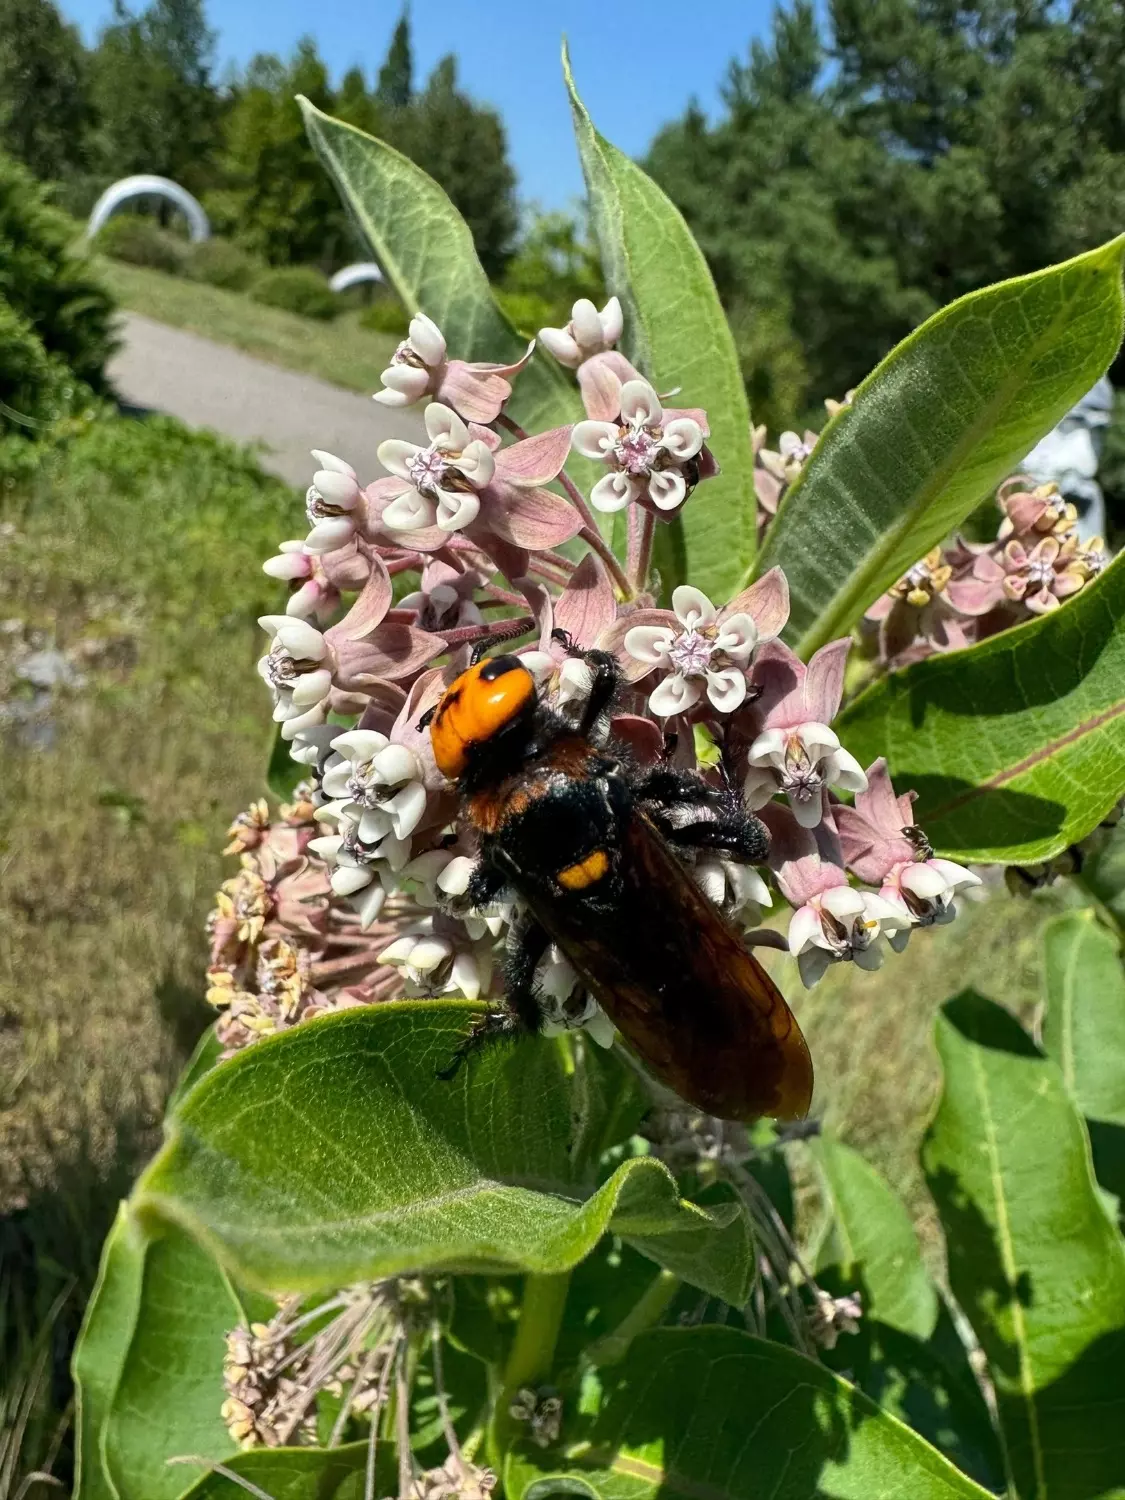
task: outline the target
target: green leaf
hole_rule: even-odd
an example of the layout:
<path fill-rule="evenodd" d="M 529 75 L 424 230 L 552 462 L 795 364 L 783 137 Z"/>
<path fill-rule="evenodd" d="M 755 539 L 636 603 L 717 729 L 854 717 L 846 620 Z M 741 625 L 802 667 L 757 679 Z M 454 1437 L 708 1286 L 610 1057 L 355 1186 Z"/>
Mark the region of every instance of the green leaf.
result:
<path fill-rule="evenodd" d="M 312 1291 L 410 1270 L 558 1273 L 578 1263 L 609 1228 L 700 1286 L 738 1305 L 748 1293 L 753 1253 L 745 1219 L 735 1204 L 708 1211 L 681 1200 L 667 1168 L 650 1156 L 626 1160 L 600 1188 L 590 1167 L 573 1152 L 574 1083 L 563 1044 L 541 1040 L 485 1053 L 465 1064 L 451 1082 L 439 1078 L 481 1007 L 468 1002 L 400 1002 L 337 1013 L 260 1042 L 203 1078 L 170 1121 L 168 1142 L 137 1187 L 141 1210 L 182 1224 L 232 1267 L 240 1283 L 277 1290 Z"/>
<path fill-rule="evenodd" d="M 1043 932 L 1046 1005 L 1042 1029 L 1044 1048 L 1060 1067 L 1067 1090 L 1080 1112 L 1088 1118 L 1125 1125 L 1125 978 L 1119 941 L 1088 909 L 1064 914 L 1046 923 Z"/>
<path fill-rule="evenodd" d="M 1125 1247 L 1098 1202 L 1085 1134 L 1056 1064 L 1039 1053 L 1012 1016 L 978 995 L 968 991 L 947 1004 L 937 1026 L 937 1043 L 944 1074 L 943 1096 L 924 1148 L 924 1167 L 945 1228 L 951 1285 L 989 1360 L 1013 1485 L 1019 1495 L 1040 1500 L 1088 1500 L 1120 1493 L 1125 1471 L 1125 1390 L 1119 1377 L 1125 1358 Z"/>
<path fill-rule="evenodd" d="M 1108 1205 L 1113 1217 L 1125 1223 L 1125 978 L 1119 941 L 1090 910 L 1067 913 L 1044 924 L 1045 1007 L 1042 1028 L 1044 1049 L 1058 1062 L 1071 1097 L 1079 1111 L 1086 1116 L 1097 1180 L 1115 1202 Z M 1083 883 L 1091 883 L 1085 864 L 1082 871 Z"/>
<path fill-rule="evenodd" d="M 147 1237 L 128 1206 L 123 1204 L 106 1243 L 100 1274 L 75 1352 L 73 1366 L 78 1408 L 78 1500 L 160 1500 L 180 1495 L 192 1480 L 191 1470 L 166 1466 L 165 1459 L 180 1453 L 220 1458 L 237 1451 L 220 1417 L 225 1332 L 239 1320 L 240 1309 L 221 1271 L 209 1257 L 180 1230 L 169 1227 L 155 1240 Z"/>
<path fill-rule="evenodd" d="M 836 726 L 844 744 L 865 765 L 885 754 L 897 789 L 919 791 L 914 814 L 940 852 L 962 862 L 1028 863 L 1048 859 L 1087 835 L 1108 813 L 1125 790 L 1125 561 L 1119 560 L 1063 608 L 966 650 L 936 655 L 878 682 L 847 708 Z"/>
<path fill-rule="evenodd" d="M 1125 236 L 1060 265 L 969 294 L 937 313 L 894 349 L 857 390 L 853 404 L 831 420 L 799 478 L 786 495 L 767 535 L 758 571 L 780 564 L 789 578 L 792 612 L 786 636 L 804 659 L 827 641 L 850 632 L 867 608 L 920 557 L 961 523 L 1107 369 L 1122 339 L 1121 273 Z"/>
<path fill-rule="evenodd" d="M 140 1304 L 144 1253 L 143 1238 L 123 1203 L 104 1245 L 98 1278 L 86 1312 L 71 1364 L 76 1396 L 76 1500 L 117 1500 L 117 1494 L 104 1468 L 100 1443 L 125 1361 Z"/>
<path fill-rule="evenodd" d="M 808 1144 L 820 1169 L 833 1212 L 831 1240 L 821 1251 L 820 1264 L 838 1266 L 844 1285 L 862 1288 L 864 1315 L 925 1342 L 932 1335 L 938 1316 L 938 1295 L 923 1263 L 913 1226 L 904 1204 L 875 1169 L 861 1155 L 827 1134 Z"/>
<path fill-rule="evenodd" d="M 497 305 L 474 248 L 470 230 L 442 188 L 409 158 L 354 126 L 328 116 L 299 95 L 307 133 L 319 157 L 334 180 L 347 209 L 393 289 L 411 314 L 422 309 L 441 328 L 453 357 L 471 361 L 506 363 L 520 358 L 527 345 Z M 543 352 L 518 376 L 507 410 L 527 430 L 539 430 L 578 420 L 584 415 L 576 388 L 563 370 Z"/>
<path fill-rule="evenodd" d="M 986 1494 L 916 1435 L 826 1368 L 782 1347 L 728 1328 L 707 1327 L 688 1330 L 659 1330 L 637 1338 L 623 1362 L 604 1370 L 600 1409 L 589 1425 L 573 1421 L 564 1426 L 562 1455 L 520 1449 L 508 1456 L 504 1475 L 507 1500 L 532 1500 L 560 1489 L 615 1500 L 646 1500 L 679 1495 L 702 1500 L 829 1500 L 983 1500 Z"/>
<path fill-rule="evenodd" d="M 256 1486 L 273 1500 L 363 1500 L 363 1477 L 367 1460 L 367 1442 L 340 1445 L 337 1449 L 260 1449 L 240 1453 L 224 1461 L 224 1466 Z M 213 1472 L 201 1479 L 183 1495 L 183 1500 L 246 1500 L 247 1489 L 223 1475 Z M 384 1457 L 380 1454 L 379 1470 L 385 1470 Z M 385 1485 L 379 1493 L 387 1493 L 389 1487 Z M 380 1478 L 391 1478 L 381 1472 Z"/>
<path fill-rule="evenodd" d="M 177 1228 L 172 1227 L 145 1246 L 141 1299 L 102 1440 L 105 1468 L 120 1500 L 173 1500 L 193 1479 L 190 1467 L 168 1466 L 167 1458 L 189 1454 L 222 1460 L 238 1450 L 219 1413 L 225 1395 L 222 1377 L 225 1333 L 240 1321 L 241 1310 L 223 1274 L 204 1250 Z"/>
<path fill-rule="evenodd" d="M 662 570 L 679 570 L 661 579 L 666 589 L 687 580 L 721 603 L 747 582 L 756 549 L 756 512 L 749 410 L 734 342 L 705 260 L 683 218 L 661 189 L 632 161 L 597 132 L 577 92 L 564 45 L 563 65 L 592 216 L 608 288 L 620 297 L 625 313 L 625 351 L 659 391 L 683 388 L 670 404 L 706 408 L 711 430 L 710 444 L 723 472 L 701 485 L 682 511 L 682 554 L 661 548 Z"/>
<path fill-rule="evenodd" d="M 169 1098 L 167 1110 L 172 1113 L 195 1084 L 219 1062 L 223 1045 L 218 1041 L 213 1024 L 201 1036 L 192 1055 L 179 1078 Z"/>
<path fill-rule="evenodd" d="M 1082 882 L 1117 920 L 1119 924 L 1125 925 L 1125 817 L 1117 821 L 1114 827 L 1101 830 L 1093 842 L 1095 846 L 1087 853 L 1082 866 Z"/>

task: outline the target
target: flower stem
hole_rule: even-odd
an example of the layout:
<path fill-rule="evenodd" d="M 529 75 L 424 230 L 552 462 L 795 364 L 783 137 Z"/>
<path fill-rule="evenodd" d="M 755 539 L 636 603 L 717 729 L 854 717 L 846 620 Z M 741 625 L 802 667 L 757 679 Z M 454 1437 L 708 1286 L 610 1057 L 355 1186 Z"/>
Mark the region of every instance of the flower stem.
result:
<path fill-rule="evenodd" d="M 599 557 L 605 565 L 620 592 L 626 600 L 632 599 L 635 592 L 629 579 L 612 550 L 604 540 L 594 524 L 584 525 L 579 535 Z"/>
<path fill-rule="evenodd" d="M 636 553 L 629 566 L 629 576 L 633 580 L 634 592 L 640 592 L 648 586 L 655 535 L 656 518 L 653 512 L 639 507 L 633 508 L 639 511 L 640 519 Z"/>
<path fill-rule="evenodd" d="M 560 1275 L 530 1275 L 526 1277 L 519 1321 L 504 1371 L 501 1390 L 495 1406 L 489 1437 L 490 1461 L 496 1472 L 501 1473 L 504 1454 L 511 1445 L 514 1423 L 508 1408 L 517 1392 L 526 1385 L 534 1385 L 550 1372 L 569 1288 L 570 1276 L 568 1272 Z"/>
<path fill-rule="evenodd" d="M 583 1359 L 596 1366 L 616 1363 L 625 1356 L 633 1340 L 640 1334 L 655 1326 L 668 1308 L 682 1284 L 679 1278 L 667 1270 L 662 1270 L 653 1280 L 634 1306 L 614 1329 L 587 1347 Z"/>

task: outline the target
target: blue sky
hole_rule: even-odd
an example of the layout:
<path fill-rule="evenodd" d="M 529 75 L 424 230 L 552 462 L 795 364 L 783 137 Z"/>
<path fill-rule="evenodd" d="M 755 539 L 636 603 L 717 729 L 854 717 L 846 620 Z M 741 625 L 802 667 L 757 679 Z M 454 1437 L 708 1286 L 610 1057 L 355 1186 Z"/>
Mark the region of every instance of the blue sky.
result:
<path fill-rule="evenodd" d="M 693 95 L 709 113 L 720 107 L 718 89 L 731 56 L 744 56 L 750 39 L 768 28 L 772 0 L 645 0 L 632 6 L 589 0 L 413 0 L 412 13 L 416 73 L 422 78 L 446 51 L 458 53 L 463 84 L 473 95 L 498 107 L 505 121 L 523 198 L 551 207 L 564 206 L 582 190 L 558 62 L 560 34 L 568 33 L 576 80 L 601 131 L 629 154 L 640 154 L 658 127 L 681 112 Z M 259 50 L 288 53 L 301 35 L 311 32 L 335 77 L 357 62 L 371 75 L 383 59 L 401 0 L 256 0 L 208 0 L 209 22 L 219 35 L 219 64 L 242 63 Z M 62 0 L 60 8 L 91 41 L 110 13 L 110 0 Z"/>

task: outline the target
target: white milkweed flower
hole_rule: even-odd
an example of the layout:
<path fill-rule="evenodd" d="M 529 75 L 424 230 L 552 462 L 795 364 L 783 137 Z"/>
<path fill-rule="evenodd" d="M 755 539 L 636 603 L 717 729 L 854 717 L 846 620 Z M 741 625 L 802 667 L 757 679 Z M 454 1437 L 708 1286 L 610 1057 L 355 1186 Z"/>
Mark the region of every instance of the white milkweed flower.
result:
<path fill-rule="evenodd" d="M 311 529 L 304 542 L 304 548 L 310 554 L 327 553 L 338 549 L 350 541 L 356 530 L 355 512 L 361 493 L 355 469 L 345 462 L 324 450 L 312 450 L 313 456 L 320 464 L 306 493 L 306 513 Z"/>
<path fill-rule="evenodd" d="M 547 327 L 539 330 L 539 341 L 560 363 L 569 368 L 575 368 L 585 360 L 612 347 L 621 336 L 623 329 L 623 313 L 619 299 L 613 295 L 599 312 L 591 300 L 583 298 L 573 303 L 571 319 L 564 328 Z"/>
<path fill-rule="evenodd" d="M 378 459 L 391 475 L 404 481 L 403 489 L 382 512 L 382 524 L 391 531 L 412 532 L 433 527 L 453 533 L 471 524 L 480 512 L 478 492 L 486 487 L 496 469 L 492 452 L 484 440 L 471 438 L 467 425 L 451 408 L 431 401 L 423 415 L 430 441 L 426 447 L 400 439 L 387 439 L 378 446 Z"/>
<path fill-rule="evenodd" d="M 648 500 L 660 511 L 675 511 L 687 496 L 688 476 L 684 467 L 702 451 L 706 433 L 693 416 L 671 414 L 666 417 L 655 389 L 644 379 L 626 381 L 621 388 L 620 421 L 583 420 L 575 425 L 571 440 L 573 448 L 584 457 L 605 463 L 610 470 L 590 491 L 590 504 L 604 512 L 615 512 L 635 501 Z"/>
<path fill-rule="evenodd" d="M 706 695 L 713 707 L 722 712 L 732 712 L 743 704 L 747 689 L 746 670 L 758 641 L 758 628 L 752 616 L 744 611 L 719 610 L 699 589 L 683 584 L 672 592 L 674 622 L 667 625 L 637 625 L 624 635 L 624 650 L 635 660 L 664 668 L 667 674 L 651 693 L 647 704 L 652 712 L 662 718 L 689 710 Z"/>
<path fill-rule="evenodd" d="M 375 393 L 373 399 L 386 407 L 401 408 L 416 404 L 432 389 L 434 381 L 446 358 L 446 340 L 434 321 L 419 311 L 410 321 L 407 339 L 400 342 L 392 356 L 390 364 L 381 374 L 383 389 Z"/>
<path fill-rule="evenodd" d="M 811 989 L 834 962 L 853 961 L 858 967 L 871 971 L 881 967 L 885 953 L 877 940 L 910 926 L 910 919 L 876 893 L 841 884 L 813 896 L 792 915 L 788 932 L 789 951 L 797 958 L 800 975 L 805 986 Z"/>
<path fill-rule="evenodd" d="M 615 1030 L 613 1023 L 585 988 L 579 976 L 557 946 L 551 945 L 537 973 L 537 995 L 544 1017 L 542 1033 L 548 1037 L 576 1029 L 584 1029 L 596 1044 L 607 1049 L 613 1045 Z"/>
<path fill-rule="evenodd" d="M 332 684 L 331 652 L 324 635 L 307 621 L 287 615 L 266 615 L 259 618 L 259 623 L 272 637 L 270 651 L 258 661 L 258 672 L 273 694 L 275 703 L 273 719 L 281 724 L 281 737 L 291 741 L 298 731 L 323 722 L 327 715 L 327 697 Z"/>

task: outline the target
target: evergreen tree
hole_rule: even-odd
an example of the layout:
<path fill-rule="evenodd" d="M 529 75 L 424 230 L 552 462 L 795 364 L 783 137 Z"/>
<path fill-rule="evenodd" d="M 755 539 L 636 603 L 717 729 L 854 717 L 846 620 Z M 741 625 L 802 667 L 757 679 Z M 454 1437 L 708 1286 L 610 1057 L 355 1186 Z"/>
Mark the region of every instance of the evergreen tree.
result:
<path fill-rule="evenodd" d="M 355 246 L 337 191 L 308 142 L 296 95 L 304 95 L 317 107 L 331 114 L 336 104 L 324 64 L 311 38 L 304 38 L 288 65 L 270 54 L 253 58 L 224 122 L 224 144 L 220 160 L 225 185 L 204 200 L 216 227 L 274 266 L 308 261 L 332 270 L 354 254 Z"/>
<path fill-rule="evenodd" d="M 64 23 L 51 0 L 0 0 L 0 147 L 18 158 L 40 179 L 58 179 L 83 166 L 89 117 L 85 51 L 75 28 Z"/>
<path fill-rule="evenodd" d="M 508 160 L 505 133 L 497 112 L 475 103 L 457 88 L 456 59 L 450 54 L 438 63 L 422 92 L 409 107 L 387 122 L 388 139 L 426 171 L 445 189 L 469 226 L 483 267 L 492 278 L 501 275 L 514 248 L 518 222 L 515 175 Z"/>
<path fill-rule="evenodd" d="M 413 97 L 413 66 L 408 13 L 405 9 L 395 28 L 387 55 L 378 75 L 375 94 L 375 100 L 378 106 L 387 113 L 407 109 Z"/>
<path fill-rule="evenodd" d="M 105 175 L 116 177 L 138 172 L 158 172 L 198 191 L 208 183 L 215 144 L 220 101 L 210 81 L 215 40 L 204 19 L 202 0 L 156 0 L 139 16 L 129 13 L 122 0 L 115 0 L 113 21 L 103 30 L 92 59 L 93 100 L 99 116 L 98 158 Z"/>

